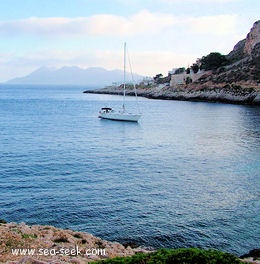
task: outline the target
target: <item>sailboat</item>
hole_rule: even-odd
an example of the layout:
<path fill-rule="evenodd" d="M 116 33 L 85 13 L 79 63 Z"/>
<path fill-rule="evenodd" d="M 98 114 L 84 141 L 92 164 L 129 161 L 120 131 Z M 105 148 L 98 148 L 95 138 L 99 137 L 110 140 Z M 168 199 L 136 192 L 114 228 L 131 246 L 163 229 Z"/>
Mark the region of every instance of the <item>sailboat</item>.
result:
<path fill-rule="evenodd" d="M 123 92 L 123 102 L 122 109 L 121 109 L 117 111 L 110 107 L 103 107 L 99 112 L 99 118 L 104 119 L 114 120 L 119 121 L 127 121 L 138 122 L 141 116 L 141 114 L 140 112 L 136 113 L 131 113 L 126 110 L 125 106 L 126 86 L 126 43 L 124 43 L 124 73 Z M 135 84 L 132 85 L 134 85 L 135 95 L 137 99 L 137 96 Z"/>

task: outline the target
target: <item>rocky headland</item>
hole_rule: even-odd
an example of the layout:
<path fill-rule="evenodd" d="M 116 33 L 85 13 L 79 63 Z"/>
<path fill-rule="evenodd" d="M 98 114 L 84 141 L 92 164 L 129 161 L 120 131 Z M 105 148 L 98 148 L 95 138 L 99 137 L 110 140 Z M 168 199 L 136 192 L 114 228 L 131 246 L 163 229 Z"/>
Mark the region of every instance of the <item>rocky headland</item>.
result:
<path fill-rule="evenodd" d="M 139 252 L 147 252 L 149 251 L 141 247 L 137 247 L 133 248 L 128 245 L 124 245 L 114 242 L 106 241 L 85 232 L 78 232 L 67 229 L 61 229 L 51 226 L 34 225 L 30 226 L 24 223 L 7 223 L 3 220 L 0 224 L 0 263 L 7 263 L 11 264 L 20 263 L 26 264 L 33 263 L 37 264 L 52 263 L 60 264 L 61 263 L 87 263 L 99 260 L 116 257 L 131 256 Z"/>
<path fill-rule="evenodd" d="M 146 83 L 142 82 L 136 86 L 136 91 L 138 96 L 155 99 L 178 100 L 199 101 L 218 102 L 255 105 L 260 105 L 260 19 L 253 26 L 245 39 L 240 41 L 235 45 L 233 50 L 229 54 L 225 56 L 227 63 L 220 67 L 210 70 L 205 70 L 191 74 L 191 72 L 181 74 L 173 74 L 161 79 L 161 82 Z M 110 86 L 102 89 L 88 90 L 83 93 L 92 93 L 123 95 L 123 85 L 118 86 Z M 135 93 L 132 87 L 127 85 L 126 95 L 134 95 Z M 180 79 L 185 81 L 179 82 Z"/>
<path fill-rule="evenodd" d="M 136 255 L 138 253 L 148 254 L 155 251 L 154 250 L 141 247 L 137 247 L 134 245 L 125 245 L 115 242 L 110 242 L 94 236 L 88 233 L 75 231 L 67 229 L 61 229 L 53 226 L 33 225 L 28 225 L 24 223 L 8 223 L 0 219 L 0 263 L 17 264 L 44 264 L 53 263 L 57 264 L 76 263 L 80 264 L 94 262 L 109 259 L 116 257 L 127 257 Z M 260 249 L 255 249 L 240 257 L 241 263 L 251 263 L 260 264 Z M 237 257 L 233 256 L 235 259 L 239 259 Z M 137 262 L 140 263 L 147 263 L 145 262 Z M 117 263 L 122 263 L 118 261 Z"/>

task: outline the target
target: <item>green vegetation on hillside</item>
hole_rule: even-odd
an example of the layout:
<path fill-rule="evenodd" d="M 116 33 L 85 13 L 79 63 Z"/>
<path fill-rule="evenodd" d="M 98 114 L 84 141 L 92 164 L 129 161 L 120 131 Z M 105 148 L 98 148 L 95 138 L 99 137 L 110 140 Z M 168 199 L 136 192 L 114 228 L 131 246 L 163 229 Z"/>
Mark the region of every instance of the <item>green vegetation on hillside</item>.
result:
<path fill-rule="evenodd" d="M 120 257 L 99 261 L 95 263 L 104 264 L 239 264 L 244 263 L 238 259 L 238 258 L 231 254 L 215 250 L 203 250 L 195 248 L 183 248 L 179 249 L 161 249 L 149 254 L 139 253 L 131 257 Z"/>
<path fill-rule="evenodd" d="M 209 70 L 215 70 L 220 67 L 228 64 L 228 59 L 227 61 L 226 56 L 221 54 L 217 52 L 212 52 L 206 56 L 203 56 L 200 60 L 200 65 L 201 63 L 200 69 Z"/>
<path fill-rule="evenodd" d="M 192 66 L 191 66 L 186 69 L 185 67 L 181 67 L 175 70 L 174 75 L 181 74 L 186 72 L 186 74 L 190 74 L 190 72 L 191 68 L 193 72 L 196 73 L 200 70 L 204 70 L 206 71 L 211 70 L 215 70 L 219 68 L 227 65 L 230 63 L 226 56 L 221 54 L 218 52 L 211 52 L 211 53 L 201 58 L 197 59 L 196 63 L 193 63 Z M 160 84 L 169 83 L 171 79 L 171 74 L 169 74 L 165 77 L 160 73 L 153 77 L 154 81 L 156 84 Z M 187 84 L 193 82 L 189 80 Z"/>

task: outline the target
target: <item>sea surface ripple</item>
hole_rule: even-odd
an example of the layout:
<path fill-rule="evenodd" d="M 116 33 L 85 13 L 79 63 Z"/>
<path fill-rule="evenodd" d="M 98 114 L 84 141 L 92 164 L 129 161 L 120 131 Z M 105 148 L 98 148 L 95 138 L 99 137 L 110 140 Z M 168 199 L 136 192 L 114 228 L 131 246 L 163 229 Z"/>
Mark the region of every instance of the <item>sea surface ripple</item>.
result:
<path fill-rule="evenodd" d="M 104 239 L 121 242 L 134 242 L 141 245 L 156 247 L 192 247 L 213 248 L 240 255 L 246 253 L 253 248 L 259 247 L 259 185 L 260 107 L 252 106 L 191 102 L 152 100 L 140 98 L 138 101 L 143 115 L 139 124 L 101 120 L 96 117 L 101 106 L 120 106 L 122 98 L 118 96 L 83 94 L 84 88 L 55 86 L 51 87 L 17 86 L 0 85 L 0 218 L 9 221 L 48 225 L 89 232 Z M 127 106 L 131 109 L 135 108 L 135 98 L 127 97 Z"/>

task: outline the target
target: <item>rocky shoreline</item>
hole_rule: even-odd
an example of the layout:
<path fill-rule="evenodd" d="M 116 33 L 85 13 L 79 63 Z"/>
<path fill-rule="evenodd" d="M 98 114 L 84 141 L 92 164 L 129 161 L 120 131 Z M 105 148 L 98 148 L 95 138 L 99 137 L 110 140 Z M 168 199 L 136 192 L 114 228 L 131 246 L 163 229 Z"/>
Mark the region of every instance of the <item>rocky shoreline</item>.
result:
<path fill-rule="evenodd" d="M 104 259 L 121 256 L 131 256 L 139 252 L 145 253 L 149 252 L 147 249 L 140 247 L 133 248 L 129 246 L 120 244 L 116 242 L 110 242 L 99 238 L 87 233 L 74 231 L 66 229 L 61 229 L 51 226 L 34 225 L 30 226 L 23 223 L 6 223 L 3 221 L 0 225 L 0 263 L 7 263 L 11 264 L 20 263 L 33 263 L 37 264 L 52 263 L 86 263 Z"/>
<path fill-rule="evenodd" d="M 116 257 L 132 256 L 139 252 L 144 253 L 150 253 L 152 249 L 146 249 L 142 247 L 138 247 L 134 248 L 128 245 L 123 245 L 116 242 L 110 242 L 99 238 L 87 233 L 74 231 L 67 229 L 62 229 L 51 226 L 35 225 L 28 225 L 24 223 L 7 223 L 1 219 L 0 224 L 0 263 L 17 264 L 41 264 L 54 263 L 59 264 L 72 263 L 76 263 L 80 264 L 94 262 L 100 260 Z M 255 249 L 240 257 L 242 262 L 260 264 L 260 249 Z"/>
<path fill-rule="evenodd" d="M 137 87 L 136 91 L 138 96 L 153 99 L 171 100 L 192 101 L 211 102 L 230 103 L 235 104 L 260 105 L 260 87 L 256 86 L 243 87 L 238 84 L 227 84 L 223 85 L 211 84 L 198 85 L 194 84 L 191 84 L 187 86 L 172 87 L 168 86 L 163 87 L 159 86 L 147 87 Z M 122 95 L 123 91 L 121 86 L 110 86 L 101 89 L 89 90 L 84 91 L 84 93 L 106 94 L 117 95 Z M 126 95 L 131 96 L 135 95 L 134 89 L 126 89 Z"/>

